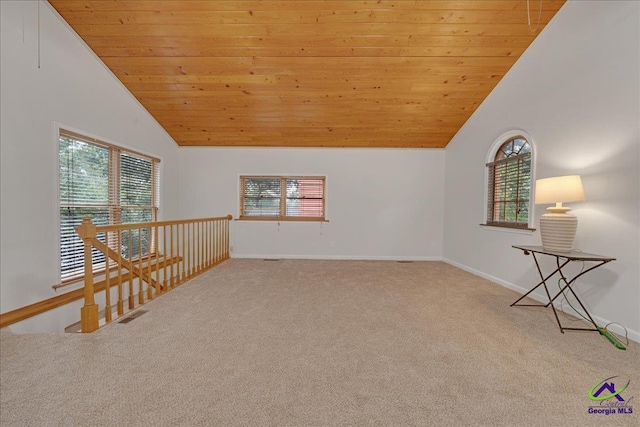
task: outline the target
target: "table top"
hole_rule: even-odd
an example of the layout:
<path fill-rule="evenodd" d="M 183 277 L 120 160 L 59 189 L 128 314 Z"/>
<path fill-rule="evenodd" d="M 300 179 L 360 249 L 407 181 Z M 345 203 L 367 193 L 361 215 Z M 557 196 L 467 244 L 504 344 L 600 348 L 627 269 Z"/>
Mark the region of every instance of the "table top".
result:
<path fill-rule="evenodd" d="M 544 249 L 542 246 L 529 246 L 513 245 L 512 247 L 520 250 L 532 252 L 554 256 L 558 257 L 565 258 L 572 261 L 603 261 L 607 262 L 616 260 L 616 258 L 600 255 L 587 253 L 575 250 L 568 252 L 549 251 Z"/>

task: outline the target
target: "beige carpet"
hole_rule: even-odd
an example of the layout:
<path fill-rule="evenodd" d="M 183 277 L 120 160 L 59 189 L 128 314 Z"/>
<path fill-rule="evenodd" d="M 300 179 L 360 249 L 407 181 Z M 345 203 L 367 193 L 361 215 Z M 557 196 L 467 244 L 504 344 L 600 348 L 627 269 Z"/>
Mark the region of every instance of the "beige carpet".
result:
<path fill-rule="evenodd" d="M 614 376 L 618 388 L 630 378 L 631 382 L 622 398 L 639 397 L 633 410 L 640 413 L 640 369 L 639 346 L 633 343 L 627 351 L 619 351 L 596 333 L 560 333 L 550 309 L 508 307 L 519 295 L 495 284 L 440 262 L 317 261 L 289 260 L 275 262 L 232 259 L 143 307 L 150 311 L 125 325 L 114 323 L 93 334 L 12 334 L 6 330 L 0 334 L 1 354 L 0 425 L 156 426 L 163 425 L 266 426 L 378 425 L 383 426 L 566 426 L 639 425 L 639 415 L 588 415 L 588 391 L 599 381 Z"/>

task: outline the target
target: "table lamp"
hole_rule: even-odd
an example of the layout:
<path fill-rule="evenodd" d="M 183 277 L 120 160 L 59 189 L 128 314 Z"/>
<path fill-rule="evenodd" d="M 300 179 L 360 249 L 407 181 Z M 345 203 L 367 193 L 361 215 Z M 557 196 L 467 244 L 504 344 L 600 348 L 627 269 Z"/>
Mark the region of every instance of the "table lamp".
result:
<path fill-rule="evenodd" d="M 585 201 L 581 179 L 579 175 L 569 175 L 536 180 L 535 193 L 535 204 L 555 204 L 555 206 L 545 208 L 549 211 L 540 218 L 540 228 L 542 244 L 546 251 L 568 252 L 572 250 L 578 222 L 576 217 L 567 213 L 571 208 L 561 206 L 563 202 Z"/>

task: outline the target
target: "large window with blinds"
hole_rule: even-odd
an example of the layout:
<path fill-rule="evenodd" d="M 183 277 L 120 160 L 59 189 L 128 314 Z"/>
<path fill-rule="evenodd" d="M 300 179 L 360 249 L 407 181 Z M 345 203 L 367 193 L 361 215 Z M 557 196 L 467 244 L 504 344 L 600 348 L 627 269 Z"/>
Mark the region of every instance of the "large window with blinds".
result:
<path fill-rule="evenodd" d="M 531 147 L 528 141 L 522 136 L 516 136 L 510 138 L 499 147 L 492 162 L 487 164 L 488 171 L 487 214 L 486 225 L 525 229 L 529 228 L 532 159 Z"/>
<path fill-rule="evenodd" d="M 60 129 L 59 140 L 60 267 L 62 283 L 70 281 L 82 276 L 84 272 L 84 248 L 83 243 L 74 230 L 82 221 L 83 217 L 91 217 L 94 224 L 100 225 L 156 221 L 159 208 L 159 159 L 158 159 L 68 131 Z M 121 255 L 128 259 L 148 255 L 153 249 L 152 236 L 143 232 L 130 236 L 123 236 L 120 241 L 107 242 L 112 249 L 120 251 Z M 93 254 L 94 271 L 104 266 L 105 259 L 102 253 L 95 250 Z M 104 242 L 104 235 L 96 236 Z"/>
<path fill-rule="evenodd" d="M 325 221 L 325 177 L 293 176 L 240 176 L 240 219 L 290 221 Z"/>

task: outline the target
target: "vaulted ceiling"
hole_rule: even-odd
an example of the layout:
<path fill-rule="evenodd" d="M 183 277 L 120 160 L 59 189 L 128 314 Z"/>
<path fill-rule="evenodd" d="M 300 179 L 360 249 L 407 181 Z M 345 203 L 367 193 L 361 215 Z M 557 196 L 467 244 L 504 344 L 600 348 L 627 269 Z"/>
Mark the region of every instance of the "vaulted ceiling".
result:
<path fill-rule="evenodd" d="M 529 0 L 504 0 L 437 1 L 425 0 L 344 0 L 208 1 L 48 0 L 51 4 L 180 146 L 395 147 L 444 147 L 461 127 L 560 8 L 565 0 Z"/>

